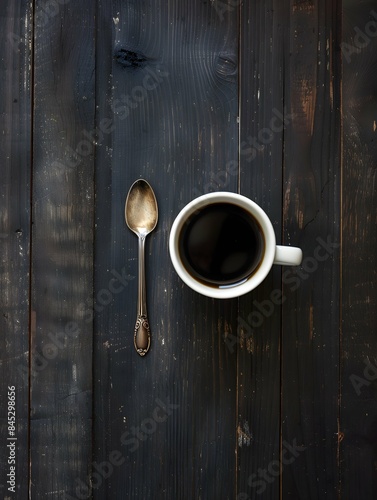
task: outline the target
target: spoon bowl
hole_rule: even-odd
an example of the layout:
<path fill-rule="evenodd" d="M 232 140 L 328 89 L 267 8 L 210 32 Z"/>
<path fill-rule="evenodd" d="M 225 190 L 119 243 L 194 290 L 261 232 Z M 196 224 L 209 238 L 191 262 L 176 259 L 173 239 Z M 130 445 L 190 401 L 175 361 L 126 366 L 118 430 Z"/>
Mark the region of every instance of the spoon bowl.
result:
<path fill-rule="evenodd" d="M 145 272 L 145 240 L 147 235 L 156 227 L 158 219 L 158 209 L 156 197 L 149 183 L 143 179 L 139 179 L 131 185 L 125 203 L 125 221 L 130 230 L 134 232 L 138 237 L 138 294 L 137 317 L 134 332 L 134 345 L 136 350 L 140 356 L 144 356 L 149 350 L 151 341 L 151 333 L 147 314 L 146 295 Z"/>
<path fill-rule="evenodd" d="M 158 211 L 156 197 L 149 183 L 143 179 L 139 179 L 131 186 L 126 200 L 125 209 L 125 218 L 127 226 L 138 236 L 145 236 L 151 232 L 156 227 L 158 219 Z"/>

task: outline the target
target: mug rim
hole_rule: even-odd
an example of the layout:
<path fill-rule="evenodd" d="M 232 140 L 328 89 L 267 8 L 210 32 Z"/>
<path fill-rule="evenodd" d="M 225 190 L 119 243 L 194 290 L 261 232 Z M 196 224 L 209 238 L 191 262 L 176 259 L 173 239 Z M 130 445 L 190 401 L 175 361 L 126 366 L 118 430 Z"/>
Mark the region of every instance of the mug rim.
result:
<path fill-rule="evenodd" d="M 195 291 L 208 297 L 224 299 L 237 297 L 247 293 L 254 289 L 265 279 L 273 264 L 276 250 L 276 239 L 274 230 L 271 222 L 269 218 L 262 208 L 256 203 L 250 199 L 237 193 L 220 191 L 202 195 L 194 199 L 182 208 L 176 217 L 171 227 L 169 241 L 169 247 L 170 257 L 174 268 L 183 282 Z M 216 203 L 228 202 L 234 204 L 243 208 L 254 217 L 261 227 L 265 242 L 264 254 L 257 270 L 248 278 L 243 282 L 233 285 L 226 285 L 223 287 L 214 287 L 198 281 L 188 273 L 179 255 L 178 240 L 180 232 L 184 223 L 191 214 L 202 207 Z"/>

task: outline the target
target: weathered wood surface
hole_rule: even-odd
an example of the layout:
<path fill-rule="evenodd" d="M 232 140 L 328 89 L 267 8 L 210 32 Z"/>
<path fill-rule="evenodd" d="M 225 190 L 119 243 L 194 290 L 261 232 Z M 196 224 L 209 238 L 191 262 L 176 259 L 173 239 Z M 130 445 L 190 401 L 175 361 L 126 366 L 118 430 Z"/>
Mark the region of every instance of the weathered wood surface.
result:
<path fill-rule="evenodd" d="M 340 191 L 341 169 L 340 146 L 340 63 L 339 54 L 341 15 L 340 2 L 306 1 L 293 3 L 286 25 L 288 29 L 285 52 L 286 68 L 284 77 L 288 112 L 293 115 L 291 127 L 286 128 L 285 138 L 283 198 L 284 243 L 296 243 L 303 249 L 304 259 L 300 269 L 283 273 L 283 292 L 287 298 L 283 307 L 282 332 L 282 464 L 282 494 L 284 498 L 337 498 L 339 483 L 339 361 L 340 332 L 339 325 L 339 297 L 340 275 L 339 261 L 340 233 Z M 289 445 L 297 450 L 289 452 Z"/>
<path fill-rule="evenodd" d="M 23 1 L 14 1 L 5 6 L 0 17 L 0 39 L 2 50 L 0 61 L 0 110 L 1 122 L 0 147 L 0 362 L 0 496 L 6 499 L 8 494 L 18 498 L 26 498 L 28 490 L 29 375 L 29 316 L 30 260 L 30 198 L 31 176 L 31 95 L 32 81 L 28 69 L 31 62 L 30 42 L 32 38 L 32 20 L 29 2 Z M 12 482 L 15 471 L 15 490 Z"/>
<path fill-rule="evenodd" d="M 375 447 L 377 358 L 374 354 L 376 325 L 375 250 L 376 77 L 377 12 L 372 2 L 309 0 L 240 2 L 236 0 L 184 2 L 109 0 L 94 2 L 62 0 L 30 3 L 12 0 L 0 16 L 0 36 L 5 50 L 0 61 L 0 105 L 2 120 L 0 178 L 0 364 L 1 370 L 0 493 L 4 498 L 99 499 L 347 499 L 376 497 Z M 169 230 L 176 214 L 191 198 L 215 190 L 237 191 L 258 202 L 272 219 L 278 243 L 297 245 L 305 251 L 303 265 L 297 270 L 274 268 L 260 288 L 239 300 L 217 301 L 199 296 L 183 284 L 174 272 L 168 254 Z M 159 224 L 147 240 L 147 285 L 152 344 L 146 358 L 139 358 L 133 346 L 137 293 L 137 239 L 124 223 L 124 201 L 130 185 L 139 177 L 145 177 L 154 188 L 159 206 Z M 7 387 L 16 385 L 17 409 L 17 494 L 7 491 L 8 456 Z"/>
<path fill-rule="evenodd" d="M 95 48 L 94 5 L 84 1 L 62 3 L 54 9 L 46 11 L 43 4 L 37 4 L 35 14 L 34 60 L 33 204 L 31 324 L 30 456 L 30 494 L 32 498 L 63 498 L 64 493 L 75 495 L 77 480 L 90 473 L 92 446 L 92 317 L 94 210 L 94 146 L 85 135 L 94 128 L 95 102 Z"/>
<path fill-rule="evenodd" d="M 340 414 L 342 475 L 341 480 L 342 498 L 349 500 L 353 498 L 373 498 L 377 497 L 376 446 L 377 405 L 376 399 L 377 362 L 376 349 L 377 314 L 376 269 L 376 213 L 377 209 L 376 184 L 377 145 L 376 140 L 377 104 L 377 83 L 376 74 L 377 52 L 377 11 L 375 2 L 364 1 L 361 9 L 357 2 L 350 2 L 344 6 L 343 52 L 343 101 L 344 153 L 342 211 L 342 300 L 341 317 L 342 321 L 341 372 L 342 388 Z"/>

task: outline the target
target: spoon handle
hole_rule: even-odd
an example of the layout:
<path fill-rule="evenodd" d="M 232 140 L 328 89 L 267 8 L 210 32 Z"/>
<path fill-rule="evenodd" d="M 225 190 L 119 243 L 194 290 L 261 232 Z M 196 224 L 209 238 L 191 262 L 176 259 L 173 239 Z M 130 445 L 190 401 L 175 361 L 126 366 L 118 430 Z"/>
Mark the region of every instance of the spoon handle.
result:
<path fill-rule="evenodd" d="M 134 344 L 136 350 L 140 356 L 144 356 L 148 352 L 150 345 L 150 329 L 148 319 L 146 315 L 138 315 L 135 326 L 134 337 Z"/>
<path fill-rule="evenodd" d="M 137 352 L 140 356 L 144 356 L 149 351 L 151 340 L 151 334 L 147 315 L 146 298 L 145 266 L 145 237 L 138 237 L 138 301 L 137 310 L 138 308 L 137 318 L 134 331 L 134 345 Z"/>

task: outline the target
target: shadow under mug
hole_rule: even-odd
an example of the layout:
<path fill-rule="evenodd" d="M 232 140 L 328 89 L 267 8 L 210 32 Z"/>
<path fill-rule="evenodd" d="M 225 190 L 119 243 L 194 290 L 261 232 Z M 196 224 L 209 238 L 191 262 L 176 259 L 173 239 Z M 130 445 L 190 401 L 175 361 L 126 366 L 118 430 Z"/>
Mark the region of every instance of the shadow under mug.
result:
<path fill-rule="evenodd" d="M 214 298 L 225 299 L 237 297 L 247 293 L 256 288 L 267 276 L 273 264 L 293 266 L 300 265 L 302 258 L 302 250 L 296 247 L 276 245 L 276 239 L 272 224 L 266 213 L 256 203 L 244 196 L 229 192 L 213 192 L 201 196 L 193 200 L 182 209 L 174 221 L 171 229 L 169 241 L 169 250 L 172 263 L 177 273 L 184 282 L 195 291 L 203 295 Z M 182 229 L 190 217 L 198 211 L 212 204 L 229 203 L 243 209 L 257 222 L 263 235 L 265 247 L 263 255 L 256 271 L 245 280 L 231 286 L 227 285 L 215 287 L 198 280 L 188 272 L 181 257 L 179 240 Z"/>

